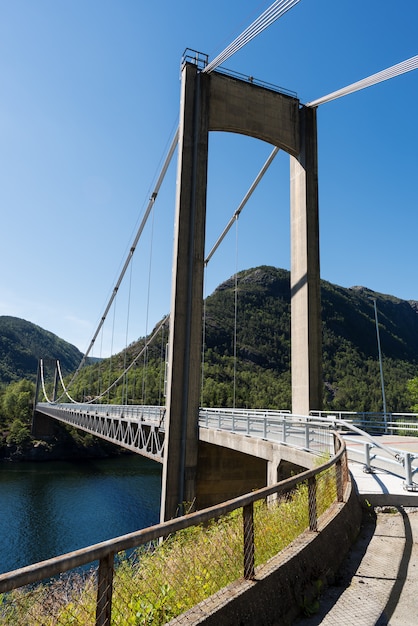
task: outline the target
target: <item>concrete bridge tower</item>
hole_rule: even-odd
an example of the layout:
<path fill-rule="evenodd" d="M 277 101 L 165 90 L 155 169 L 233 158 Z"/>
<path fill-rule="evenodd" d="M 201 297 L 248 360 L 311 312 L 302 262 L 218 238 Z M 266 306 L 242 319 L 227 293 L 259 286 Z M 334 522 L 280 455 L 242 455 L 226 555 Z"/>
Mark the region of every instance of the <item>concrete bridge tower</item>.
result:
<path fill-rule="evenodd" d="M 292 362 L 292 412 L 306 415 L 310 409 L 320 409 L 322 402 L 320 290 L 316 118 L 316 110 L 302 106 L 297 98 L 220 72 L 205 73 L 197 60 L 186 62 L 182 66 L 182 79 L 173 270 L 168 364 L 166 429 L 161 519 L 169 519 L 182 512 L 182 504 L 195 502 L 199 465 L 198 415 L 200 392 L 200 370 L 202 346 L 203 286 L 208 152 L 208 137 L 210 130 L 240 133 L 263 140 L 286 151 L 291 160 L 291 322 Z"/>

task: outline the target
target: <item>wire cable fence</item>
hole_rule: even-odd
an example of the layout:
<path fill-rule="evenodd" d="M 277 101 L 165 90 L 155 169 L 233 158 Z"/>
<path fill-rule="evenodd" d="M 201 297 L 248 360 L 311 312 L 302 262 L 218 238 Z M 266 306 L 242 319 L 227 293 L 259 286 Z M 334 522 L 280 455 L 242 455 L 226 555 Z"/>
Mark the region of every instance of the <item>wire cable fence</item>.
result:
<path fill-rule="evenodd" d="M 228 585 L 241 580 L 253 580 L 264 565 L 305 531 L 319 532 L 332 506 L 342 501 L 348 475 L 345 443 L 335 434 L 337 452 L 329 459 L 318 457 L 318 466 L 274 485 L 206 509 L 65 555 L 0 575 L 0 624 L 17 626 L 109 626 L 177 624 L 192 624 L 229 597 Z"/>

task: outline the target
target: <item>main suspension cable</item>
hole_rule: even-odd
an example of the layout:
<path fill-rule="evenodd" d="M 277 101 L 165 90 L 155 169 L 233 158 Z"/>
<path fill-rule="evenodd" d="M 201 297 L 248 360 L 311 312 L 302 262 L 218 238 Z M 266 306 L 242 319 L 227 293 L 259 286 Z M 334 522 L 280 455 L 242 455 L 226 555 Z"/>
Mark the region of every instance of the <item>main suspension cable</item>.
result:
<path fill-rule="evenodd" d="M 342 97 L 397 76 L 416 69 L 418 68 L 418 55 L 413 57 L 370 76 L 345 87 L 340 89 L 320 98 L 307 103 L 306 106 L 313 108 L 336 99 Z"/>
<path fill-rule="evenodd" d="M 175 134 L 170 146 L 168 153 L 164 162 L 157 181 L 148 203 L 144 216 L 139 227 L 135 238 L 120 274 L 101 319 L 88 348 L 74 374 L 68 386 L 69 388 L 85 363 L 90 352 L 105 321 L 129 265 L 145 226 L 152 208 L 154 204 L 163 181 L 173 156 L 178 143 L 179 133 L 179 128 L 177 127 Z"/>
<path fill-rule="evenodd" d="M 61 369 L 59 360 L 57 360 L 57 367 L 60 380 L 64 393 L 67 397 L 72 403 L 77 403 L 77 401 L 70 396 L 64 382 Z"/>
<path fill-rule="evenodd" d="M 49 398 L 46 392 L 45 382 L 44 378 L 43 359 L 40 359 L 40 373 L 42 389 L 43 393 L 45 398 L 48 403 L 52 403 L 52 402 Z"/>
<path fill-rule="evenodd" d="M 267 9 L 249 26 L 223 51 L 211 62 L 202 70 L 202 73 L 210 73 L 259 34 L 299 2 L 301 0 L 277 0 Z"/>
<path fill-rule="evenodd" d="M 234 294 L 234 329 L 233 352 L 233 360 L 234 364 L 233 369 L 233 408 L 236 409 L 236 390 L 237 368 L 237 323 L 238 301 L 238 214 L 235 219 L 236 229 L 235 261 Z"/>

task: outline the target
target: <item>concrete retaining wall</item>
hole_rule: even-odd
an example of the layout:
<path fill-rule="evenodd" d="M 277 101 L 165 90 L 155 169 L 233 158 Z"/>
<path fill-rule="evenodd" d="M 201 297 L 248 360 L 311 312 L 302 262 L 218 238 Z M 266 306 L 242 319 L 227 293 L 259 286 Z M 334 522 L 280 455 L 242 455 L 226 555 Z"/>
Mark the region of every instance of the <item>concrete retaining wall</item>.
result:
<path fill-rule="evenodd" d="M 176 620 L 176 624 L 215 626 L 289 626 L 301 611 L 303 606 L 311 603 L 322 586 L 332 581 L 343 560 L 359 532 L 362 513 L 358 498 L 350 482 L 347 486 L 344 503 L 335 505 L 319 522 L 319 532 L 305 532 L 285 550 L 258 569 L 254 581 L 238 581 Z"/>

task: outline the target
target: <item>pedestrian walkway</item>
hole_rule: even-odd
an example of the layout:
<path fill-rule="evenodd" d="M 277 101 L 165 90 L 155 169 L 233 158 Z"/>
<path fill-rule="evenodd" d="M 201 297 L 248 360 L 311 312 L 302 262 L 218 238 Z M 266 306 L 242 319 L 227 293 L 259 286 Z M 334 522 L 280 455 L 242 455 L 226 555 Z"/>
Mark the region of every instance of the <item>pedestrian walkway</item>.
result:
<path fill-rule="evenodd" d="M 391 464 L 379 463 L 380 467 L 373 467 L 371 472 L 364 472 L 364 463 L 350 460 L 349 468 L 364 509 L 363 522 L 359 536 L 343 563 L 333 584 L 324 591 L 320 598 L 318 606 L 311 606 L 312 610 L 317 609 L 315 615 L 298 619 L 294 626 L 418 626 L 418 491 L 405 489 L 405 479 L 402 466 L 398 468 Z M 385 436 L 378 441 L 398 449 L 418 454 L 418 438 Z M 364 444 L 360 437 L 358 443 L 359 448 Z M 412 477 L 417 483 L 417 474 Z"/>
<path fill-rule="evenodd" d="M 316 615 L 296 620 L 295 626 L 417 626 L 418 619 L 418 508 L 410 509 L 388 507 L 375 511 L 372 507 L 366 513 L 359 537 L 339 571 L 335 583 L 322 594 Z"/>

